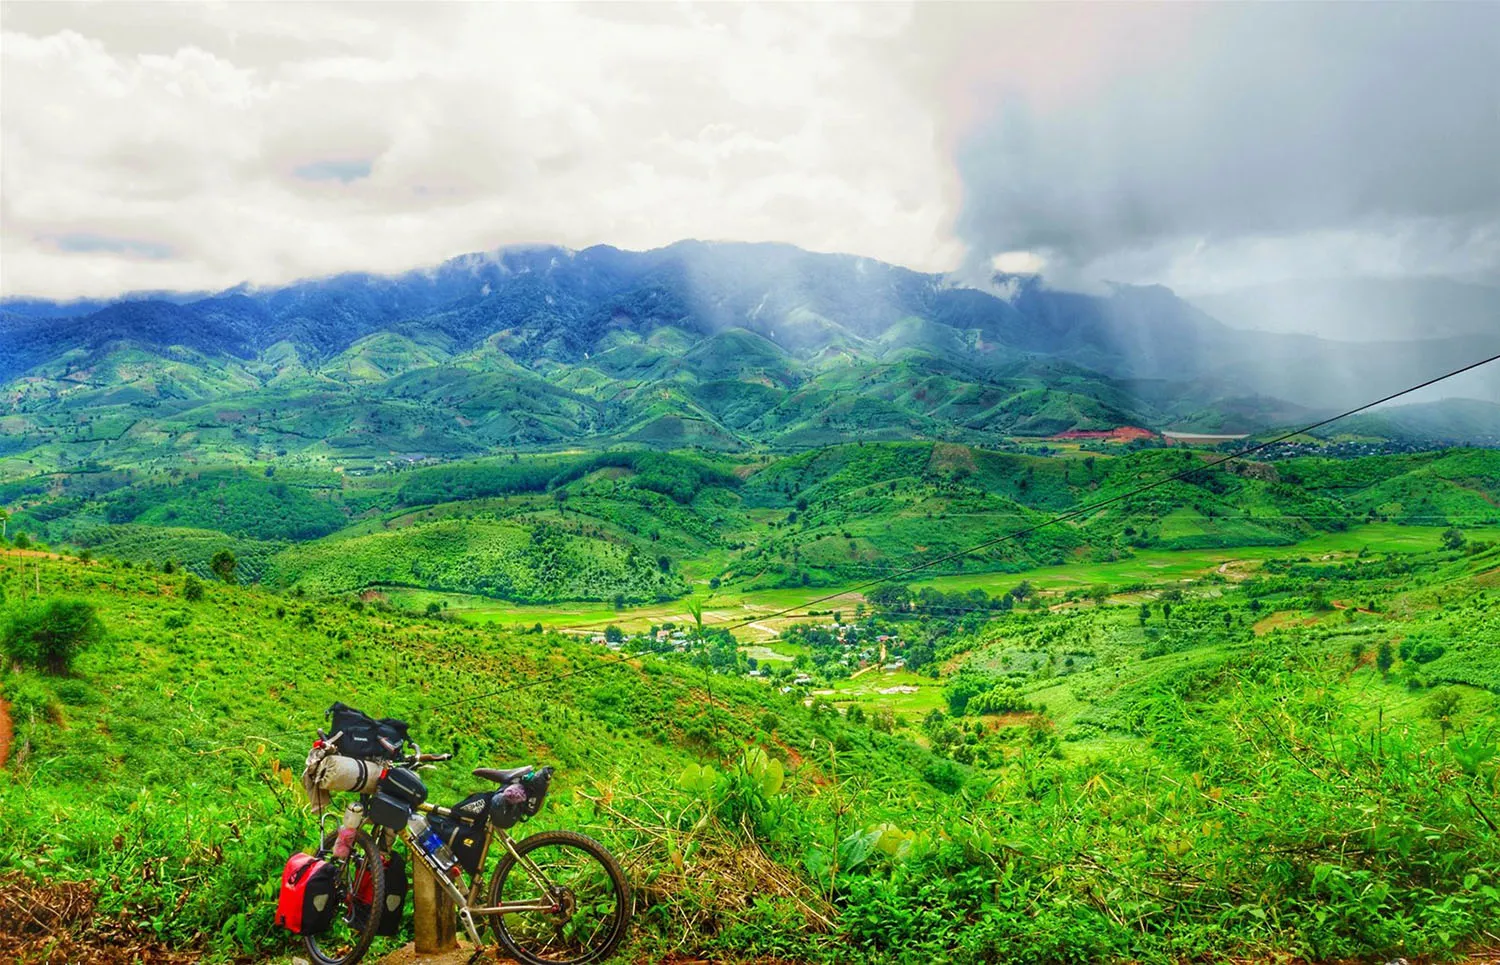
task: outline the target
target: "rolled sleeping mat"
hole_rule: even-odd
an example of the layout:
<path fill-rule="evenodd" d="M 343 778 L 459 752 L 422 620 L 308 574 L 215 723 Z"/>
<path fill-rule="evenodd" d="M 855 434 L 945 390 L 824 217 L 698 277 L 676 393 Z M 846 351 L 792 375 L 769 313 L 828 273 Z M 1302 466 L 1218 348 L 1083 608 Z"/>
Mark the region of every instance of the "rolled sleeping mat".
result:
<path fill-rule="evenodd" d="M 328 791 L 349 791 L 362 794 L 374 791 L 384 768 L 370 762 L 348 757 L 331 755 L 322 759 L 314 776 L 317 786 Z"/>

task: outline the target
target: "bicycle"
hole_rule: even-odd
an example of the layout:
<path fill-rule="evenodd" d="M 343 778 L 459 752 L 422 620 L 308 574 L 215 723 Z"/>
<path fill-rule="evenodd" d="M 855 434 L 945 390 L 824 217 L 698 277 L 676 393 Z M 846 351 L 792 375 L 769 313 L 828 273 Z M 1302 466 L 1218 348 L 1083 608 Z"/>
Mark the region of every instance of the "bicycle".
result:
<path fill-rule="evenodd" d="M 380 772 L 355 782 L 361 798 L 347 807 L 339 831 L 322 834 L 318 856 L 336 864 L 338 875 L 335 897 L 342 907 L 331 926 L 320 934 L 302 936 L 309 957 L 320 965 L 353 965 L 363 959 L 387 911 L 385 870 L 398 840 L 405 842 L 409 854 L 429 867 L 440 890 L 453 902 L 459 923 L 476 948 L 470 962 L 478 959 L 486 949 L 476 919 L 485 919 L 496 942 L 510 957 L 527 965 L 588 965 L 610 957 L 625 938 L 631 912 L 631 887 L 615 859 L 602 844 L 584 835 L 564 830 L 543 831 L 516 841 L 508 828 L 540 811 L 553 768 L 529 766 L 507 769 L 475 769 L 474 776 L 499 788 L 475 792 L 449 808 L 426 802 L 426 787 L 412 770 L 451 759 L 452 754 L 424 754 L 413 744 L 414 754 L 392 760 L 355 762 Z M 500 856 L 487 878 L 490 854 L 498 840 Z M 319 739 L 336 747 L 337 738 L 324 738 Z M 433 834 L 442 844 L 433 848 Z"/>

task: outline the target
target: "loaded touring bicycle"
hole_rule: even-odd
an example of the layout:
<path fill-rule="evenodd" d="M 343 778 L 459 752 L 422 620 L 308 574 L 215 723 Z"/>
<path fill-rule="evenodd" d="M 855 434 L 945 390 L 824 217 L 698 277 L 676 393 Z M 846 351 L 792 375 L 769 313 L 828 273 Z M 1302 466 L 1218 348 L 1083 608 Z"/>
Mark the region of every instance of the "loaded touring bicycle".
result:
<path fill-rule="evenodd" d="M 630 914 L 630 886 L 614 858 L 602 845 L 587 836 L 564 830 L 543 831 L 516 841 L 508 831 L 538 813 L 545 799 L 553 768 L 530 766 L 472 771 L 486 785 L 446 808 L 427 802 L 427 787 L 415 771 L 452 758 L 452 754 L 425 754 L 410 740 L 406 722 L 375 718 L 337 702 L 329 710 L 330 732 L 321 731 L 309 754 L 302 782 L 314 807 L 324 813 L 335 790 L 359 795 L 344 808 L 338 829 L 322 833 L 316 853 L 294 855 L 285 868 L 276 921 L 301 935 L 309 957 L 321 965 L 350 965 L 361 960 L 377 935 L 399 935 L 407 890 L 407 864 L 393 846 L 403 840 L 411 860 L 423 862 L 455 906 L 462 931 L 482 954 L 486 932 L 511 957 L 522 963 L 593 963 L 609 957 L 624 939 Z"/>

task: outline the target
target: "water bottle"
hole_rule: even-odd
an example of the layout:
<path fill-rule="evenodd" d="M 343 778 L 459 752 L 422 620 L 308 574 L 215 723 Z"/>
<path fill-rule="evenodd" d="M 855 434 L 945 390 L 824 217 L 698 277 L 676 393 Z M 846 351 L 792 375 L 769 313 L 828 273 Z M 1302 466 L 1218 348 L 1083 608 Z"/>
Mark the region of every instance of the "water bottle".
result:
<path fill-rule="evenodd" d="M 454 881 L 458 881 L 461 870 L 452 851 L 420 813 L 413 813 L 408 823 L 408 829 L 413 838 L 435 869 Z"/>
<path fill-rule="evenodd" d="M 347 860 L 352 853 L 358 829 L 363 821 L 363 807 L 356 801 L 346 808 L 344 818 L 337 833 L 333 849 L 333 854 L 336 859 L 342 861 Z"/>

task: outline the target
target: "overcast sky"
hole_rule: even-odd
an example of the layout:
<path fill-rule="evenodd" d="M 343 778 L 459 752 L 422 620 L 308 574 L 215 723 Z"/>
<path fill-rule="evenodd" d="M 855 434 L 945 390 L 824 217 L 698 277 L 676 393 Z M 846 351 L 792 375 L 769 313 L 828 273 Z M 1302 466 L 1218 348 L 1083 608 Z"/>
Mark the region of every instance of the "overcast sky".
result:
<path fill-rule="evenodd" d="M 1082 288 L 1103 281 L 1160 282 L 1192 295 L 1302 278 L 1439 276 L 1496 283 L 1500 269 L 1500 3 L 1279 4 L 587 6 L 500 4 L 3 4 L 0 23 L 0 292 L 64 297 L 109 295 L 132 289 L 218 289 L 246 280 L 264 285 L 347 269 L 394 271 L 516 242 L 649 247 L 687 238 L 784 241 L 982 279 L 994 268 L 1042 271 L 1057 283 Z"/>

